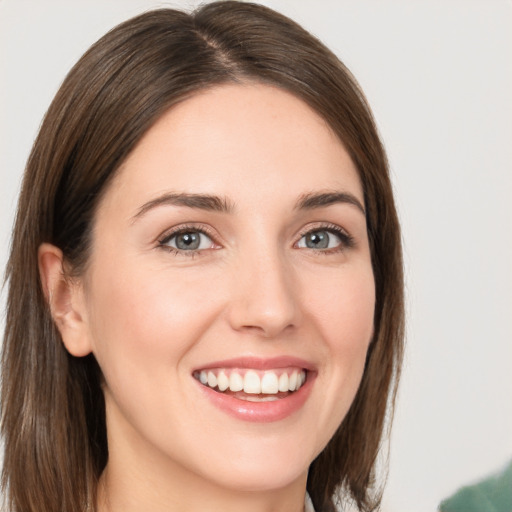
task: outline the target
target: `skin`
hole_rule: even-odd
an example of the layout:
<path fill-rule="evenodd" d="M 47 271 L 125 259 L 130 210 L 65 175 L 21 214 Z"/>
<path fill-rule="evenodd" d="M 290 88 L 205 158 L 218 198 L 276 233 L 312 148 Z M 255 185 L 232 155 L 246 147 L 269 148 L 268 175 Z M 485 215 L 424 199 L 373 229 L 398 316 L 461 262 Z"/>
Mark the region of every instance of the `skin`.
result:
<path fill-rule="evenodd" d="M 109 461 L 99 488 L 99 511 L 302 511 L 308 467 L 332 436 L 346 414 L 358 388 L 373 327 L 375 290 L 364 214 L 357 205 L 343 201 L 321 207 L 296 209 L 297 202 L 307 194 L 342 192 L 365 204 L 357 171 L 342 144 L 316 113 L 293 95 L 263 84 L 221 85 L 186 100 L 163 115 L 136 146 L 105 193 L 95 218 L 92 254 L 85 274 L 77 280 L 63 279 L 62 252 L 47 243 L 40 248 L 40 269 L 55 320 L 69 352 L 77 357 L 93 352 L 104 374 L 109 447 Z M 309 398 L 299 410 L 277 422 L 247 422 L 227 414 L 208 401 L 192 371 L 214 361 L 243 356 L 272 357 L 284 355 L 303 358 L 314 366 L 315 376 Z M 144 208 L 146 204 L 167 193 L 209 194 L 223 197 L 232 208 L 228 213 L 167 204 Z M 182 225 L 209 230 L 198 252 L 172 252 L 169 231 Z M 352 238 L 352 245 L 331 232 L 329 249 L 305 247 L 304 232 L 324 231 L 335 225 Z"/>

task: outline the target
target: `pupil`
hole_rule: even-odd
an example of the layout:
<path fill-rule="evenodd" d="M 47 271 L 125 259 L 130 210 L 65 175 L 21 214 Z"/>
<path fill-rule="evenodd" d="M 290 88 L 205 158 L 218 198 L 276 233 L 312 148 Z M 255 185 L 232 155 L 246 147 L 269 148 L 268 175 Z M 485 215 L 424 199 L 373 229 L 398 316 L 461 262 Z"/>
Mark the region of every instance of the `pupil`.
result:
<path fill-rule="evenodd" d="M 178 249 L 191 250 L 198 249 L 200 242 L 200 237 L 198 233 L 183 233 L 177 237 L 176 241 L 176 245 Z"/>
<path fill-rule="evenodd" d="M 308 248 L 323 249 L 328 248 L 329 241 L 329 237 L 327 232 L 323 231 L 319 231 L 317 232 L 311 233 L 306 236 L 306 245 Z"/>

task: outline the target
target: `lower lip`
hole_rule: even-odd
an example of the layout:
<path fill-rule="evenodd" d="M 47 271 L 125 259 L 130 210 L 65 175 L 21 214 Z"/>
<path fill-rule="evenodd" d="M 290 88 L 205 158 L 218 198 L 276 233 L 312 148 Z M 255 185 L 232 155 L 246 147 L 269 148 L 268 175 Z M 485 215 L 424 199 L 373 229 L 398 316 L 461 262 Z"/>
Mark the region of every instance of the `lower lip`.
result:
<path fill-rule="evenodd" d="M 307 380 L 299 390 L 292 393 L 286 397 L 277 400 L 264 402 L 254 402 L 242 400 L 216 391 L 196 381 L 205 395 L 213 404 L 224 412 L 240 420 L 252 422 L 274 422 L 282 420 L 290 416 L 294 413 L 300 410 L 305 403 L 312 389 L 314 378 L 312 372 L 308 372 Z"/>

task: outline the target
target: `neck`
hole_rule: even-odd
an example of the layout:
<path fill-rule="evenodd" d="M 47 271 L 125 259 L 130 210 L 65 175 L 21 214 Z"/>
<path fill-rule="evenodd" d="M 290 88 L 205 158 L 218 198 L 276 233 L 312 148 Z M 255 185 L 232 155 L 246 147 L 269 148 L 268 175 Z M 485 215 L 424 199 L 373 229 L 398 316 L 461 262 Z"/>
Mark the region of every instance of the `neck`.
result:
<path fill-rule="evenodd" d="M 307 474 L 284 488 L 268 490 L 256 490 L 252 491 L 223 488 L 192 474 L 184 472 L 167 477 L 151 475 L 143 471 L 141 467 L 131 468 L 127 471 L 121 471 L 109 463 L 100 480 L 98 491 L 98 512 L 139 512 L 143 511 L 162 512 L 274 512 L 285 510 L 292 512 L 303 512 Z"/>

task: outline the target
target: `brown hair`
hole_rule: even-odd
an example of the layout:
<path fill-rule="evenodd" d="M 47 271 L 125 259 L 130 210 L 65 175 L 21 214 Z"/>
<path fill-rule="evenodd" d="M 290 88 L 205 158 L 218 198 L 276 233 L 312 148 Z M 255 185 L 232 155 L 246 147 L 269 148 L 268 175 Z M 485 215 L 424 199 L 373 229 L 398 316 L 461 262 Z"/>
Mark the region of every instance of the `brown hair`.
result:
<path fill-rule="evenodd" d="M 207 5 L 191 14 L 165 9 L 148 12 L 119 25 L 92 46 L 68 74 L 46 115 L 28 161 L 19 202 L 7 272 L 8 292 L 6 325 L 2 359 L 2 432 L 6 443 L 2 483 L 12 512 L 76 512 L 95 509 L 97 481 L 108 459 L 104 403 L 100 386 L 101 372 L 93 356 L 74 358 L 65 350 L 43 294 L 38 272 L 37 253 L 43 241 L 59 246 L 71 271 L 79 275 L 87 263 L 94 212 L 113 175 L 147 130 L 168 108 L 198 91 L 221 83 L 256 81 L 286 89 L 307 103 L 329 123 L 357 165 L 364 191 L 368 229 L 376 289 L 374 336 L 368 354 L 362 382 L 351 408 L 333 438 L 310 467 L 307 488 L 318 511 L 333 511 L 339 491 L 355 501 L 361 510 L 373 510 L 381 500 L 373 477 L 388 405 L 393 406 L 402 355 L 403 331 L 403 286 L 400 233 L 384 151 L 363 94 L 347 69 L 324 45 L 292 21 L 266 7 L 240 2 L 220 2 Z"/>

